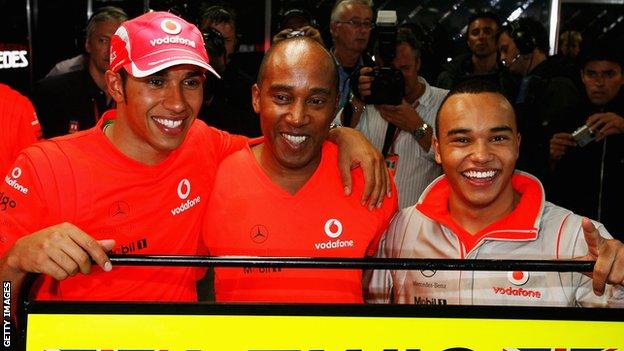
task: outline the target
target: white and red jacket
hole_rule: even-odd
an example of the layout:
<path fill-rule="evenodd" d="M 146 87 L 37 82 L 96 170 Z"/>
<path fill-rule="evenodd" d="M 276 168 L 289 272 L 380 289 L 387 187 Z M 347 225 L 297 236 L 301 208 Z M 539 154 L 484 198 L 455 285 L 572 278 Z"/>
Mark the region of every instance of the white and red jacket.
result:
<path fill-rule="evenodd" d="M 416 205 L 402 210 L 395 217 L 380 244 L 376 257 L 401 258 L 488 259 L 565 260 L 586 255 L 587 247 L 581 226 L 581 216 L 545 201 L 543 188 L 537 179 L 525 173 L 516 172 L 512 179 L 512 186 L 521 196 L 521 200 L 511 213 L 474 235 L 470 234 L 453 221 L 448 210 L 449 184 L 445 176 L 439 177 L 427 188 Z M 400 271 L 375 270 L 367 283 L 367 302 L 376 303 L 490 305 L 593 306 L 624 306 L 624 288 L 608 286 L 602 297 L 593 294 L 591 278 L 575 272 L 439 271 L 404 270 Z M 601 224 L 595 223 L 602 236 L 612 238 Z"/>

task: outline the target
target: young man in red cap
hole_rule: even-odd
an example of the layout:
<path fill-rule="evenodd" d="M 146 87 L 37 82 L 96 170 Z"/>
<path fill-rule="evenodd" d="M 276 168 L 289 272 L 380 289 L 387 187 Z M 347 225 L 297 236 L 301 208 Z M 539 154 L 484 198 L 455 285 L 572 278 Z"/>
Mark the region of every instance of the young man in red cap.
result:
<path fill-rule="evenodd" d="M 196 299 L 195 281 L 198 276 L 195 269 L 186 267 L 121 267 L 113 270 L 106 252 L 137 254 L 196 254 L 201 219 L 218 164 L 225 156 L 242 147 L 246 140 L 208 127 L 196 119 L 202 100 L 202 89 L 206 71 L 214 72 L 208 61 L 201 33 L 196 27 L 169 13 L 152 12 L 123 23 L 112 38 L 110 70 L 106 72 L 107 87 L 118 108 L 106 113 L 95 128 L 35 145 L 19 155 L 13 167 L 20 170 L 13 188 L 1 187 L 16 200 L 16 207 L 0 213 L 0 276 L 15 285 L 11 292 L 16 293 L 27 272 L 46 273 L 38 295 L 40 299 L 91 300 L 129 300 L 192 301 Z M 375 201 L 380 191 L 372 195 Z M 92 268 L 91 259 L 98 265 Z"/>

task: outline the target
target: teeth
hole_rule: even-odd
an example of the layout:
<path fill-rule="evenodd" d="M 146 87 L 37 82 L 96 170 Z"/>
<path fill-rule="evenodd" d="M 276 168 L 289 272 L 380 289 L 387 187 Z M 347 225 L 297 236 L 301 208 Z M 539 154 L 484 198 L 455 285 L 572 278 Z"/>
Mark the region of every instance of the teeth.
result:
<path fill-rule="evenodd" d="M 463 175 L 470 178 L 477 178 L 479 179 L 495 177 L 496 171 L 491 170 L 493 171 L 472 171 L 464 172 Z"/>
<path fill-rule="evenodd" d="M 308 137 L 306 136 L 294 135 L 282 133 L 282 136 L 290 142 L 294 144 L 300 144 L 307 140 Z"/>
<path fill-rule="evenodd" d="M 154 118 L 154 120 L 160 124 L 161 124 L 168 128 L 176 128 L 180 126 L 182 124 L 183 120 L 174 120 L 168 119 Z"/>

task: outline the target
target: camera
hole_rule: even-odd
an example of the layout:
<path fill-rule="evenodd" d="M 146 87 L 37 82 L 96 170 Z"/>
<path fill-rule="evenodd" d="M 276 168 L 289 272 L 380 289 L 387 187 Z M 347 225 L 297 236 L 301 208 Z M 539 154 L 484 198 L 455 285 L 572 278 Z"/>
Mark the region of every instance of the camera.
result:
<path fill-rule="evenodd" d="M 400 105 L 405 94 L 405 87 L 404 78 L 401 71 L 392 67 L 392 63 L 396 55 L 397 21 L 396 11 L 381 10 L 377 12 L 376 29 L 376 42 L 377 52 L 382 65 L 374 68 L 372 72 L 368 74 L 374 78 L 371 84 L 371 94 L 363 99 L 366 104 L 383 104 Z M 357 87 L 359 75 L 357 74 L 351 79 L 352 91 L 359 92 Z"/>
<path fill-rule="evenodd" d="M 583 125 L 575 130 L 572 134 L 573 139 L 574 138 L 578 145 L 582 147 L 588 144 L 592 141 L 597 137 L 596 133 L 590 129 L 587 125 Z"/>

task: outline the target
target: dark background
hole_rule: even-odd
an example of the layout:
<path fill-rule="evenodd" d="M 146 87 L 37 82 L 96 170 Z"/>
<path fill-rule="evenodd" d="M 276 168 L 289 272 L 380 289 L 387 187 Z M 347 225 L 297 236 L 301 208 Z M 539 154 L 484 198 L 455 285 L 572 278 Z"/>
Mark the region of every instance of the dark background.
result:
<path fill-rule="evenodd" d="M 22 68 L 0 69 L 0 81 L 16 88 L 24 93 L 29 94 L 32 83 L 42 78 L 56 62 L 79 54 L 83 47 L 84 28 L 88 15 L 88 0 L 0 0 L 0 51 L 28 50 L 29 66 Z M 550 1 L 472 0 L 393 0 L 381 1 L 377 0 L 373 9 L 397 10 L 400 22 L 418 22 L 425 28 L 434 54 L 429 59 L 431 64 L 438 66 L 466 49 L 464 34 L 467 19 L 472 14 L 481 10 L 492 10 L 504 21 L 515 11 L 522 11 L 521 16 L 529 16 L 539 20 L 549 29 Z M 92 10 L 108 5 L 120 6 L 131 16 L 139 15 L 147 9 L 166 10 L 173 7 L 191 21 L 196 21 L 203 8 L 215 4 L 224 4 L 234 9 L 238 14 L 237 28 L 239 35 L 240 50 L 237 59 L 252 76 L 266 46 L 265 39 L 265 1 L 258 0 L 202 1 L 142 0 L 90 0 Z M 616 4 L 565 2 L 561 5 L 559 31 L 574 30 L 581 32 L 584 38 L 583 47 L 599 41 L 620 47 L 624 40 L 624 0 Z M 331 47 L 331 41 L 328 30 L 329 17 L 334 0 L 270 0 L 273 34 L 282 8 L 295 6 L 304 8 L 315 17 L 326 43 Z M 426 77 L 431 81 L 434 77 Z"/>

